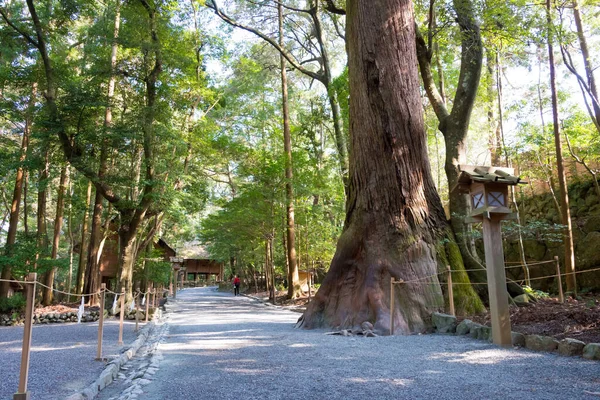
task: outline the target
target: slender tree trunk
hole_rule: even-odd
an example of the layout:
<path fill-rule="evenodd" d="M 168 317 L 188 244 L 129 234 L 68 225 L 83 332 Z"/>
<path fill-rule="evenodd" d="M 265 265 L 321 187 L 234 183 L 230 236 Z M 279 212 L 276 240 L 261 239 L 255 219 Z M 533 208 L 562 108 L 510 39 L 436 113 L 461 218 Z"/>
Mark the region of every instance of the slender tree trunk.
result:
<path fill-rule="evenodd" d="M 500 125 L 496 113 L 496 97 L 494 88 L 497 84 L 496 78 L 497 74 L 497 67 L 496 58 L 491 49 L 486 49 L 486 65 L 489 81 L 487 85 L 488 99 L 487 113 L 489 130 L 488 144 L 490 153 L 491 165 L 497 166 L 501 165 L 502 145 L 500 134 Z"/>
<path fill-rule="evenodd" d="M 292 182 L 293 182 L 291 138 L 288 103 L 288 95 L 286 65 L 286 59 L 280 54 L 281 70 L 282 100 L 283 116 L 284 148 L 285 155 L 286 197 L 287 208 L 286 212 L 287 222 L 287 251 L 289 263 L 288 290 L 288 297 L 293 298 L 297 297 L 299 293 L 299 278 L 296 255 L 295 236 L 294 209 L 294 198 Z M 283 46 L 283 7 L 280 2 L 278 6 L 279 14 L 279 41 L 281 46 Z"/>
<path fill-rule="evenodd" d="M 51 251 L 51 259 L 55 261 L 58 257 L 58 252 L 63 221 L 64 197 L 69 177 L 69 172 L 68 163 L 61 169 L 60 182 L 57 196 L 56 209 L 56 214 L 54 222 L 53 237 Z M 50 305 L 53 300 L 53 294 L 54 280 L 57 269 L 57 266 L 52 266 L 46 273 L 44 277 L 44 282 L 46 286 L 42 291 L 43 295 L 42 303 L 46 306 Z"/>
<path fill-rule="evenodd" d="M 407 0 L 348 0 L 347 5 L 347 29 L 350 96 L 350 181 L 345 226 L 329 271 L 314 299 L 298 322 L 306 328 L 328 326 L 344 328 L 359 326 L 368 320 L 380 332 L 388 332 L 390 327 L 390 278 L 401 279 L 407 282 L 398 286 L 396 292 L 394 318 L 395 333 L 422 332 L 428 328 L 430 314 L 443 300 L 437 274 L 436 248 L 438 240 L 447 226 L 443 209 L 432 178 L 427 153 L 414 40 L 415 36 L 412 2 Z"/>
<path fill-rule="evenodd" d="M 16 175 L 12 201 L 10 211 L 9 224 L 6 242 L 6 256 L 12 252 L 12 247 L 15 243 L 18 226 L 20 210 L 21 199 L 23 191 L 26 171 L 23 166 L 26 159 L 29 143 L 31 128 L 33 121 L 33 109 L 37 92 L 37 83 L 32 84 L 32 90 L 28 105 L 20 153 L 19 164 Z M 5 281 L 0 281 L 0 298 L 7 298 L 10 284 Z M 0 277 L 4 280 L 10 280 L 12 277 L 12 268 L 6 265 L 2 270 Z M 25 208 L 24 213 L 25 215 L 24 222 L 26 226 L 26 219 L 27 209 Z"/>
<path fill-rule="evenodd" d="M 591 58 L 581 16 L 580 6 L 577 0 L 572 0 L 574 17 L 576 25 L 578 37 L 584 65 L 588 86 L 592 96 L 593 96 L 592 102 L 592 106 L 597 124 L 600 124 L 600 100 L 594 75 L 594 69 L 591 63 Z"/>
<path fill-rule="evenodd" d="M 49 179 L 49 149 L 45 148 L 43 166 L 39 171 L 38 188 L 37 213 L 37 233 L 38 255 L 41 253 L 45 255 L 47 251 L 48 247 L 47 222 L 46 221 L 47 199 L 47 187 Z"/>
<path fill-rule="evenodd" d="M 83 291 L 86 294 L 96 293 L 100 285 L 99 247 L 101 242 L 102 230 L 103 197 L 97 189 L 95 195 L 94 206 L 92 218 L 92 222 L 90 232 L 89 247 L 87 253 L 87 258 L 86 269 L 84 275 L 85 279 L 85 283 Z M 90 298 L 90 305 L 94 305 L 98 302 L 95 295 Z M 108 214 L 106 218 L 110 218 Z"/>
<path fill-rule="evenodd" d="M 26 168 L 24 177 L 23 198 L 23 218 L 24 232 L 27 237 L 29 234 L 28 216 L 29 212 L 28 199 L 29 175 L 29 170 Z"/>
<path fill-rule="evenodd" d="M 72 203 L 73 195 L 72 182 L 72 178 L 69 182 L 69 196 L 68 219 L 68 225 L 69 247 L 69 270 L 66 288 L 67 292 L 71 293 L 73 273 L 74 247 L 74 239 L 72 226 L 73 222 L 72 213 Z M 70 302 L 71 298 L 69 294 L 67 301 Z"/>
<path fill-rule="evenodd" d="M 76 293 L 81 294 L 83 293 L 83 290 L 85 278 L 85 265 L 84 260 L 87 260 L 86 241 L 87 234 L 88 230 L 88 217 L 90 204 L 91 200 L 92 186 L 92 182 L 88 180 L 88 186 L 87 190 L 85 208 L 84 210 L 81 228 L 80 256 L 79 258 L 76 282 Z"/>
<path fill-rule="evenodd" d="M 557 162 L 558 177 L 560 188 L 562 222 L 565 227 L 564 232 L 565 260 L 565 267 L 567 286 L 567 290 L 576 293 L 577 291 L 575 269 L 575 260 L 571 218 L 569 204 L 568 188 L 564 166 L 560 129 L 560 122 L 558 112 L 558 104 L 556 84 L 556 75 L 553 48 L 552 29 L 551 0 L 546 0 L 547 33 L 550 76 L 550 82 L 552 105 L 554 136 Z"/>
<path fill-rule="evenodd" d="M 266 290 L 269 294 L 269 299 L 271 299 L 270 282 L 270 271 L 269 264 L 270 266 L 269 259 L 270 256 L 269 251 L 269 243 L 268 239 L 265 239 L 265 261 L 264 265 L 265 265 L 264 269 L 265 275 L 265 288 Z"/>

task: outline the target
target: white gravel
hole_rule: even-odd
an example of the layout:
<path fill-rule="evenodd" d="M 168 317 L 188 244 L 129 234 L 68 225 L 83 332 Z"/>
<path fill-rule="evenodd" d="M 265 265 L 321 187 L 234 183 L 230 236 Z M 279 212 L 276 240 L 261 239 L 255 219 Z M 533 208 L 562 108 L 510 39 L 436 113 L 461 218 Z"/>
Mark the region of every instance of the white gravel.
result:
<path fill-rule="evenodd" d="M 169 334 L 159 348 L 164 357 L 151 383 L 143 387 L 139 398 L 148 400 L 185 399 L 376 399 L 593 399 L 600 390 L 600 363 L 579 358 L 567 358 L 552 354 L 498 348 L 488 343 L 464 337 L 436 335 L 401 336 L 372 338 L 329 336 L 323 331 L 299 330 L 292 328 L 300 314 L 265 305 L 245 297 L 236 297 L 228 293 L 218 293 L 212 287 L 184 290 L 171 307 Z"/>
<path fill-rule="evenodd" d="M 55 400 L 63 398 L 87 386 L 97 378 L 105 366 L 104 362 L 94 360 L 96 356 L 98 323 L 77 323 L 34 325 L 32 336 L 32 348 L 29 373 L 28 387 L 32 400 Z M 18 389 L 23 327 L 0 327 L 0 399 L 10 400 Z M 106 320 L 104 326 L 103 357 L 117 356 L 121 347 L 117 345 L 119 324 L 117 320 Z M 124 325 L 124 334 L 123 339 L 126 344 L 136 339 L 134 322 L 126 321 Z"/>

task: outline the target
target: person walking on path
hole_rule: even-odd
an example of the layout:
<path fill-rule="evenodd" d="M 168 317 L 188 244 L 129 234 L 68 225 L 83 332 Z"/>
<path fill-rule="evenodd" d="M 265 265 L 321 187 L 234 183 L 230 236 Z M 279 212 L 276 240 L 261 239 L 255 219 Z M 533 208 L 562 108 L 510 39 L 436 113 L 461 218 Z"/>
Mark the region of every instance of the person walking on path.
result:
<path fill-rule="evenodd" d="M 240 278 L 236 275 L 235 274 L 233 282 L 234 286 L 234 294 L 236 297 L 239 293 L 240 282 Z"/>

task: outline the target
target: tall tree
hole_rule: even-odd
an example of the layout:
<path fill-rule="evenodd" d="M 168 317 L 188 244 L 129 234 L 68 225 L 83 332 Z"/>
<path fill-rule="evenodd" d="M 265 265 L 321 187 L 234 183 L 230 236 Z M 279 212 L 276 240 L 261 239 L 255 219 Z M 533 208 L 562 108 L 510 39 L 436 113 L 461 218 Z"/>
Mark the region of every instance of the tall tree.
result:
<path fill-rule="evenodd" d="M 557 165 L 560 190 L 561 210 L 562 222 L 564 226 L 565 268 L 567 275 L 567 290 L 576 292 L 575 258 L 571 217 L 570 212 L 568 190 L 562 152 L 562 147 L 558 109 L 558 98 L 556 84 L 556 75 L 553 46 L 553 30 L 552 9 L 551 0 L 546 0 L 547 45 L 548 49 L 550 76 L 550 86 L 552 105 L 553 126 Z"/>
<path fill-rule="evenodd" d="M 284 142 L 286 189 L 286 218 L 287 222 L 286 231 L 287 258 L 289 263 L 288 288 L 288 298 L 295 298 L 299 293 L 299 281 L 298 266 L 296 256 L 294 209 L 293 176 L 292 153 L 292 145 L 290 127 L 290 120 L 288 102 L 288 91 L 286 67 L 286 61 L 284 56 L 280 53 L 281 75 L 282 99 L 283 129 Z M 284 43 L 283 20 L 284 19 L 282 2 L 278 4 L 279 36 L 279 44 L 283 49 Z M 269 254 L 269 248 L 270 242 L 267 248 L 267 254 Z"/>
<path fill-rule="evenodd" d="M 436 84 L 432 70 L 432 61 L 434 54 L 435 43 L 434 39 L 436 22 L 435 1 L 430 1 L 427 41 L 417 28 L 417 54 L 421 75 L 426 93 L 439 122 L 438 128 L 443 135 L 445 143 L 445 171 L 448 182 L 451 223 L 465 264 L 469 270 L 481 270 L 477 280 L 485 279 L 485 274 L 471 240 L 470 226 L 465 222 L 470 209 L 468 197 L 454 189 L 458 182 L 459 170 L 458 165 L 467 163 L 466 150 L 466 143 L 471 115 L 477 94 L 482 69 L 483 49 L 479 24 L 476 18 L 474 6 L 470 0 L 453 0 L 453 7 L 460 30 L 461 50 L 460 71 L 451 110 L 449 110 L 443 93 Z"/>
<path fill-rule="evenodd" d="M 390 326 L 390 302 L 389 283 L 391 278 L 404 280 L 396 292 L 394 314 L 395 332 L 406 334 L 426 330 L 429 312 L 442 302 L 442 294 L 437 277 L 436 248 L 446 226 L 445 215 L 432 178 L 426 150 L 426 139 L 419 89 L 413 8 L 411 0 L 348 0 L 347 5 L 347 37 L 349 64 L 350 105 L 350 181 L 345 226 L 329 271 L 314 299 L 301 318 L 300 325 L 310 329 L 322 326 L 351 327 L 370 321 L 379 331 L 387 331 Z"/>

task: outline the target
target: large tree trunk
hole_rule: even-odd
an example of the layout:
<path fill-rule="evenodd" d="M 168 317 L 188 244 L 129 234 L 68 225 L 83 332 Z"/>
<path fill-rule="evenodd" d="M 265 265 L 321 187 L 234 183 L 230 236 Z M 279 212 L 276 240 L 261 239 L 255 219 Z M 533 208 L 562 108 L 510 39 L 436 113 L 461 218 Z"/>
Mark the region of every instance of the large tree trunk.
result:
<path fill-rule="evenodd" d="M 88 220 L 89 208 L 91 201 L 92 183 L 93 182 L 89 181 L 87 190 L 85 208 L 82 221 L 81 230 L 80 255 L 78 263 L 78 266 L 76 282 L 76 294 L 82 294 L 84 285 L 85 273 L 85 265 L 84 260 L 87 260 L 86 239 L 88 228 Z"/>
<path fill-rule="evenodd" d="M 35 103 L 35 97 L 37 93 L 37 82 L 32 85 L 32 92 L 29 101 L 26 117 L 21 147 L 21 152 L 19 160 L 20 164 L 17 170 L 11 206 L 10 211 L 9 224 L 6 243 L 6 254 L 8 255 L 12 251 L 11 247 L 15 244 L 19 219 L 21 196 L 23 192 L 25 177 L 25 170 L 22 164 L 25 162 L 33 119 L 33 107 Z M 9 284 L 8 280 L 12 279 L 12 268 L 9 266 L 5 266 L 2 271 L 1 278 L 4 280 L 0 282 L 0 298 L 5 298 L 8 296 Z M 28 213 L 25 207 L 25 216 Z"/>
<path fill-rule="evenodd" d="M 565 250 L 565 267 L 567 286 L 567 290 L 576 293 L 577 289 L 576 284 L 574 248 L 568 191 L 565 172 L 560 131 L 560 122 L 558 114 L 558 100 L 557 95 L 555 66 L 553 49 L 552 28 L 551 3 L 550 0 L 546 0 L 547 33 L 550 76 L 550 85 L 552 105 L 553 123 L 556 154 L 561 205 L 562 224 L 565 226 L 563 239 Z"/>
<path fill-rule="evenodd" d="M 68 184 L 69 174 L 68 165 L 65 165 L 61 171 L 60 180 L 57 197 L 55 218 L 54 222 L 52 246 L 51 251 L 51 259 L 55 261 L 58 257 L 58 251 L 63 221 L 64 199 L 66 188 Z M 44 280 L 45 286 L 43 290 L 43 305 L 47 306 L 51 304 L 53 300 L 53 296 L 54 278 L 56 273 L 57 267 L 53 266 L 45 273 Z"/>
<path fill-rule="evenodd" d="M 282 100 L 285 162 L 286 190 L 286 213 L 287 225 L 286 229 L 287 235 L 287 256 L 289 261 L 288 290 L 288 298 L 296 298 L 299 294 L 299 276 L 296 256 L 295 235 L 294 208 L 294 197 L 292 184 L 293 180 L 291 138 L 289 113 L 288 106 L 288 93 L 286 67 L 286 61 L 283 55 L 280 55 L 281 71 Z M 278 6 L 279 16 L 279 36 L 280 46 L 283 46 L 283 7 L 280 2 Z M 268 270 L 268 265 L 264 267 Z"/>
<path fill-rule="evenodd" d="M 390 278 L 401 279 L 407 282 L 398 286 L 395 298 L 394 324 L 396 333 L 422 332 L 428 328 L 429 313 L 444 303 L 437 275 L 436 248 L 439 236 L 446 226 L 444 212 L 432 178 L 427 154 L 414 41 L 415 34 L 412 2 L 408 0 L 348 0 L 347 5 L 347 33 L 349 60 L 351 157 L 349 194 L 345 226 L 329 271 L 314 300 L 301 318 L 300 324 L 307 328 L 326 326 L 353 327 L 369 320 L 379 332 L 387 332 L 390 326 Z"/>
<path fill-rule="evenodd" d="M 119 230 L 119 269 L 120 273 L 119 280 L 119 285 L 120 291 L 126 293 L 126 304 L 129 304 L 133 299 L 132 293 L 133 285 L 133 269 L 135 262 L 137 245 L 136 247 L 136 237 L 135 230 L 131 230 L 129 224 L 123 224 Z M 178 284 L 176 280 L 174 284 Z"/>

